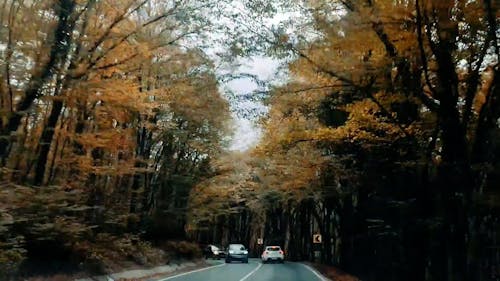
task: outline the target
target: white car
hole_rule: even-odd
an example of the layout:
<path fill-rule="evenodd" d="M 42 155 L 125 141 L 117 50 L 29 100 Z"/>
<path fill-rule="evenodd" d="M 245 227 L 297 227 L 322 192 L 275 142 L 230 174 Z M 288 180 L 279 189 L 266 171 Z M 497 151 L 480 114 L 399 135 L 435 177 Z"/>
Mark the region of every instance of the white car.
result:
<path fill-rule="evenodd" d="M 276 261 L 282 263 L 284 262 L 284 253 L 280 246 L 266 246 L 264 251 L 261 256 L 262 262 L 265 263 L 273 261 Z"/>
<path fill-rule="evenodd" d="M 203 251 L 205 256 L 207 259 L 209 258 L 218 259 L 223 258 L 227 255 L 226 254 L 222 249 L 222 248 L 215 245 L 208 245 Z"/>

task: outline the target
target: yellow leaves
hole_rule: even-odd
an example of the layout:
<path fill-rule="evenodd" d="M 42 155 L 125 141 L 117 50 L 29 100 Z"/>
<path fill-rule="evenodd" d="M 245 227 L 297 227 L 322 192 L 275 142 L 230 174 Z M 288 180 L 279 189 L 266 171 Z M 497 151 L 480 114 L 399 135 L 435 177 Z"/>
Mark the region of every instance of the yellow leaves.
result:
<path fill-rule="evenodd" d="M 236 153 L 232 154 L 228 154 L 220 158 L 213 163 L 216 175 L 202 182 L 195 186 L 191 193 L 189 206 L 192 206 L 190 213 L 192 218 L 208 212 L 208 217 L 215 215 L 215 216 L 228 211 L 229 205 L 244 199 L 249 199 L 254 192 L 257 192 L 259 185 L 255 183 L 254 170 L 251 165 L 249 155 L 242 153 Z"/>
<path fill-rule="evenodd" d="M 494 87 L 494 67 L 490 67 L 483 73 L 482 78 L 483 83 L 482 81 L 481 87 L 474 100 L 474 109 L 478 114 L 485 103 L 487 100 L 487 96 L 492 87 Z"/>
<path fill-rule="evenodd" d="M 77 137 L 77 141 L 86 148 L 106 148 L 106 149 L 114 152 L 122 150 L 128 150 L 134 147 L 135 143 L 133 138 L 134 134 L 134 129 L 122 129 L 118 128 L 113 130 L 102 130 L 98 132 L 94 133 L 90 133 L 82 134 Z"/>
<path fill-rule="evenodd" d="M 272 190 L 277 191 L 290 199 L 299 200 L 306 197 L 314 191 L 314 187 L 318 185 L 320 180 L 321 170 L 326 163 L 324 158 L 313 142 L 302 142 L 294 145 L 285 150 L 274 150 L 267 154 L 258 156 L 265 162 L 258 169 L 260 181 L 261 189 L 270 191 Z"/>
<path fill-rule="evenodd" d="M 333 128 L 325 127 L 321 127 L 316 130 L 312 132 L 313 131 L 310 132 L 311 138 L 312 138 L 317 141 L 326 142 L 337 142 L 345 138 L 349 138 L 350 135 L 346 127 Z"/>
<path fill-rule="evenodd" d="M 139 87 L 136 82 L 132 80 L 114 79 L 110 79 L 102 80 L 96 79 L 87 84 L 87 90 L 91 90 L 88 100 L 90 102 L 99 102 L 103 106 L 110 105 L 112 108 L 117 106 L 140 112 L 144 112 L 148 106 L 145 106 L 147 94 L 139 91 Z"/>
<path fill-rule="evenodd" d="M 347 137 L 354 141 L 375 142 L 382 141 L 382 142 L 386 141 L 390 142 L 404 136 L 404 134 L 399 126 L 396 125 L 383 111 L 380 106 L 370 99 L 364 99 L 364 100 L 356 102 L 348 106 L 347 109 L 350 114 L 349 119 L 343 129 L 346 129 Z M 387 110 L 393 102 L 395 102 L 404 97 L 395 95 L 389 95 L 385 96 L 381 93 L 373 96 Z M 396 113 L 391 113 L 396 121 L 397 119 Z"/>

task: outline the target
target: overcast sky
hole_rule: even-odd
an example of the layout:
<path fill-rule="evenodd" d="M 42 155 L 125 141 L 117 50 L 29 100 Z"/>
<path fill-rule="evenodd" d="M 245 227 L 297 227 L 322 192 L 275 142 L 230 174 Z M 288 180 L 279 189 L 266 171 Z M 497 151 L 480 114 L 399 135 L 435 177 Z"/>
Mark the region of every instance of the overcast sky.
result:
<path fill-rule="evenodd" d="M 231 100 L 235 128 L 234 137 L 230 146 L 230 150 L 235 150 L 244 151 L 255 146 L 259 140 L 261 130 L 256 123 L 257 119 L 268 110 L 258 101 L 241 100 L 235 99 L 235 101 Z M 228 68 L 219 70 L 218 74 L 222 76 L 228 73 L 238 74 L 239 73 L 255 74 L 260 81 L 272 82 L 273 85 L 283 83 L 287 76 L 283 73 L 276 75 L 279 68 L 285 61 L 281 61 L 270 57 L 258 56 L 255 55 L 249 58 L 242 58 L 234 63 L 240 67 L 229 70 L 233 66 L 228 66 Z M 256 82 L 249 78 L 240 78 L 220 84 L 220 89 L 223 94 L 229 92 L 233 95 L 247 95 L 256 90 L 266 90 L 259 87 Z M 270 17 L 261 18 L 254 20 L 253 24 L 262 24 L 265 28 L 270 29 L 281 25 L 281 23 L 287 20 L 294 22 L 298 22 L 301 15 L 297 10 L 281 10 Z M 236 13 L 241 15 L 240 20 L 251 17 L 243 15 L 248 12 L 241 0 L 234 0 L 231 5 L 227 8 L 228 13 Z M 235 21 L 229 18 L 220 18 L 218 23 L 234 28 L 240 25 L 237 20 Z M 214 59 L 217 63 L 217 51 L 228 47 L 213 45 L 208 52 Z M 246 110 L 253 113 L 250 114 L 236 114 Z M 228 33 L 215 35 L 223 39 Z"/>
<path fill-rule="evenodd" d="M 241 116 L 234 113 L 233 116 L 235 123 L 235 128 L 234 137 L 231 144 L 230 149 L 235 150 L 243 151 L 253 147 L 258 143 L 261 131 L 257 124 L 254 116 L 250 115 L 246 117 Z M 260 80 L 268 81 L 273 79 L 279 65 L 278 61 L 271 58 L 263 57 L 253 57 L 241 61 L 242 65 L 237 70 L 237 72 L 247 73 L 257 75 Z M 233 80 L 223 85 L 238 95 L 243 95 L 251 93 L 260 88 L 257 84 L 249 78 L 241 78 L 239 79 Z M 233 104 L 234 110 L 243 110 L 256 111 L 261 113 L 265 113 L 266 109 L 260 102 L 245 100 Z"/>

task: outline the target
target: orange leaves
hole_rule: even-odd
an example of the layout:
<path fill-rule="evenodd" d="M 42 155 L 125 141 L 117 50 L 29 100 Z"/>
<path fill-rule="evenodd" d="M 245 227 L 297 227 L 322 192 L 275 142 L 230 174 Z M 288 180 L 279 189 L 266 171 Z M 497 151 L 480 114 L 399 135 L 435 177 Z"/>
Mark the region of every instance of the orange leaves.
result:
<path fill-rule="evenodd" d="M 139 91 L 139 85 L 133 81 L 117 79 L 110 79 L 108 80 L 95 80 L 88 84 L 88 85 L 92 91 L 89 93 L 87 102 L 94 104 L 96 109 L 108 112 L 111 117 L 116 119 L 120 122 L 124 122 L 128 121 L 126 116 L 123 115 L 123 111 L 134 112 L 142 114 L 150 114 L 150 107 L 147 94 Z"/>
<path fill-rule="evenodd" d="M 413 52 L 415 47 L 415 36 L 405 21 L 411 20 L 410 6 L 389 1 L 374 1 L 369 6 L 357 5 L 343 17 L 335 19 L 321 14 L 321 10 L 315 10 L 315 20 L 318 19 L 316 29 L 324 35 L 309 45 L 307 49 L 300 49 L 298 58 L 289 65 L 293 81 L 274 91 L 270 104 L 271 108 L 265 126 L 263 141 L 256 151 L 256 156 L 266 160 L 266 167 L 261 170 L 263 179 L 269 187 L 285 195 L 299 200 L 323 190 L 316 188 L 323 185 L 321 181 L 327 171 L 334 174 L 336 178 L 353 178 L 342 167 L 340 160 L 327 158 L 337 150 L 343 150 L 342 146 L 364 148 L 381 143 L 391 143 L 406 136 L 407 132 L 396 122 L 399 112 L 393 111 L 391 107 L 407 102 L 411 104 L 415 102 L 404 95 L 383 92 L 384 87 L 391 84 L 390 78 L 393 65 L 392 52 Z M 381 32 L 390 37 L 397 50 L 392 49 L 381 38 Z"/>
<path fill-rule="evenodd" d="M 134 130 L 130 129 L 118 129 L 116 130 L 110 130 L 93 133 L 82 134 L 77 137 L 77 141 L 86 148 L 105 148 L 110 151 L 115 152 L 122 150 L 128 150 L 134 147 L 135 145 L 133 137 Z"/>
<path fill-rule="evenodd" d="M 371 100 L 365 99 L 348 106 L 348 110 L 350 113 L 349 119 L 345 127 L 347 130 L 348 137 L 353 141 L 366 141 L 370 142 L 385 141 L 394 141 L 400 137 L 404 136 L 398 127 L 382 114 L 380 107 Z"/>
<path fill-rule="evenodd" d="M 192 221 L 196 221 L 200 219 L 207 219 L 214 218 L 221 214 L 227 214 L 232 211 L 229 206 L 241 202 L 249 203 L 249 201 L 255 200 L 256 195 L 262 186 L 255 182 L 256 178 L 254 167 L 248 154 L 240 153 L 233 153 L 224 155 L 213 163 L 215 171 L 214 175 L 195 186 L 191 193 L 189 205 L 191 206 L 190 211 L 190 217 Z"/>

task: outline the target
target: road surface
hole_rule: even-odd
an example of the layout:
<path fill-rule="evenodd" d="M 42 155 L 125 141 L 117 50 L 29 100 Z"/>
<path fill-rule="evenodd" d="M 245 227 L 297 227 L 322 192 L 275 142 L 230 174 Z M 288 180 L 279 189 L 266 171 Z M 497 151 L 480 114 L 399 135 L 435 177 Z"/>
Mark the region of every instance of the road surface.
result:
<path fill-rule="evenodd" d="M 160 279 L 157 281 L 326 281 L 328 280 L 302 263 L 286 262 L 283 264 L 262 264 L 259 259 L 250 259 L 248 264 L 236 262 L 229 264 L 218 264 L 208 268 L 194 271 L 166 278 Z"/>

